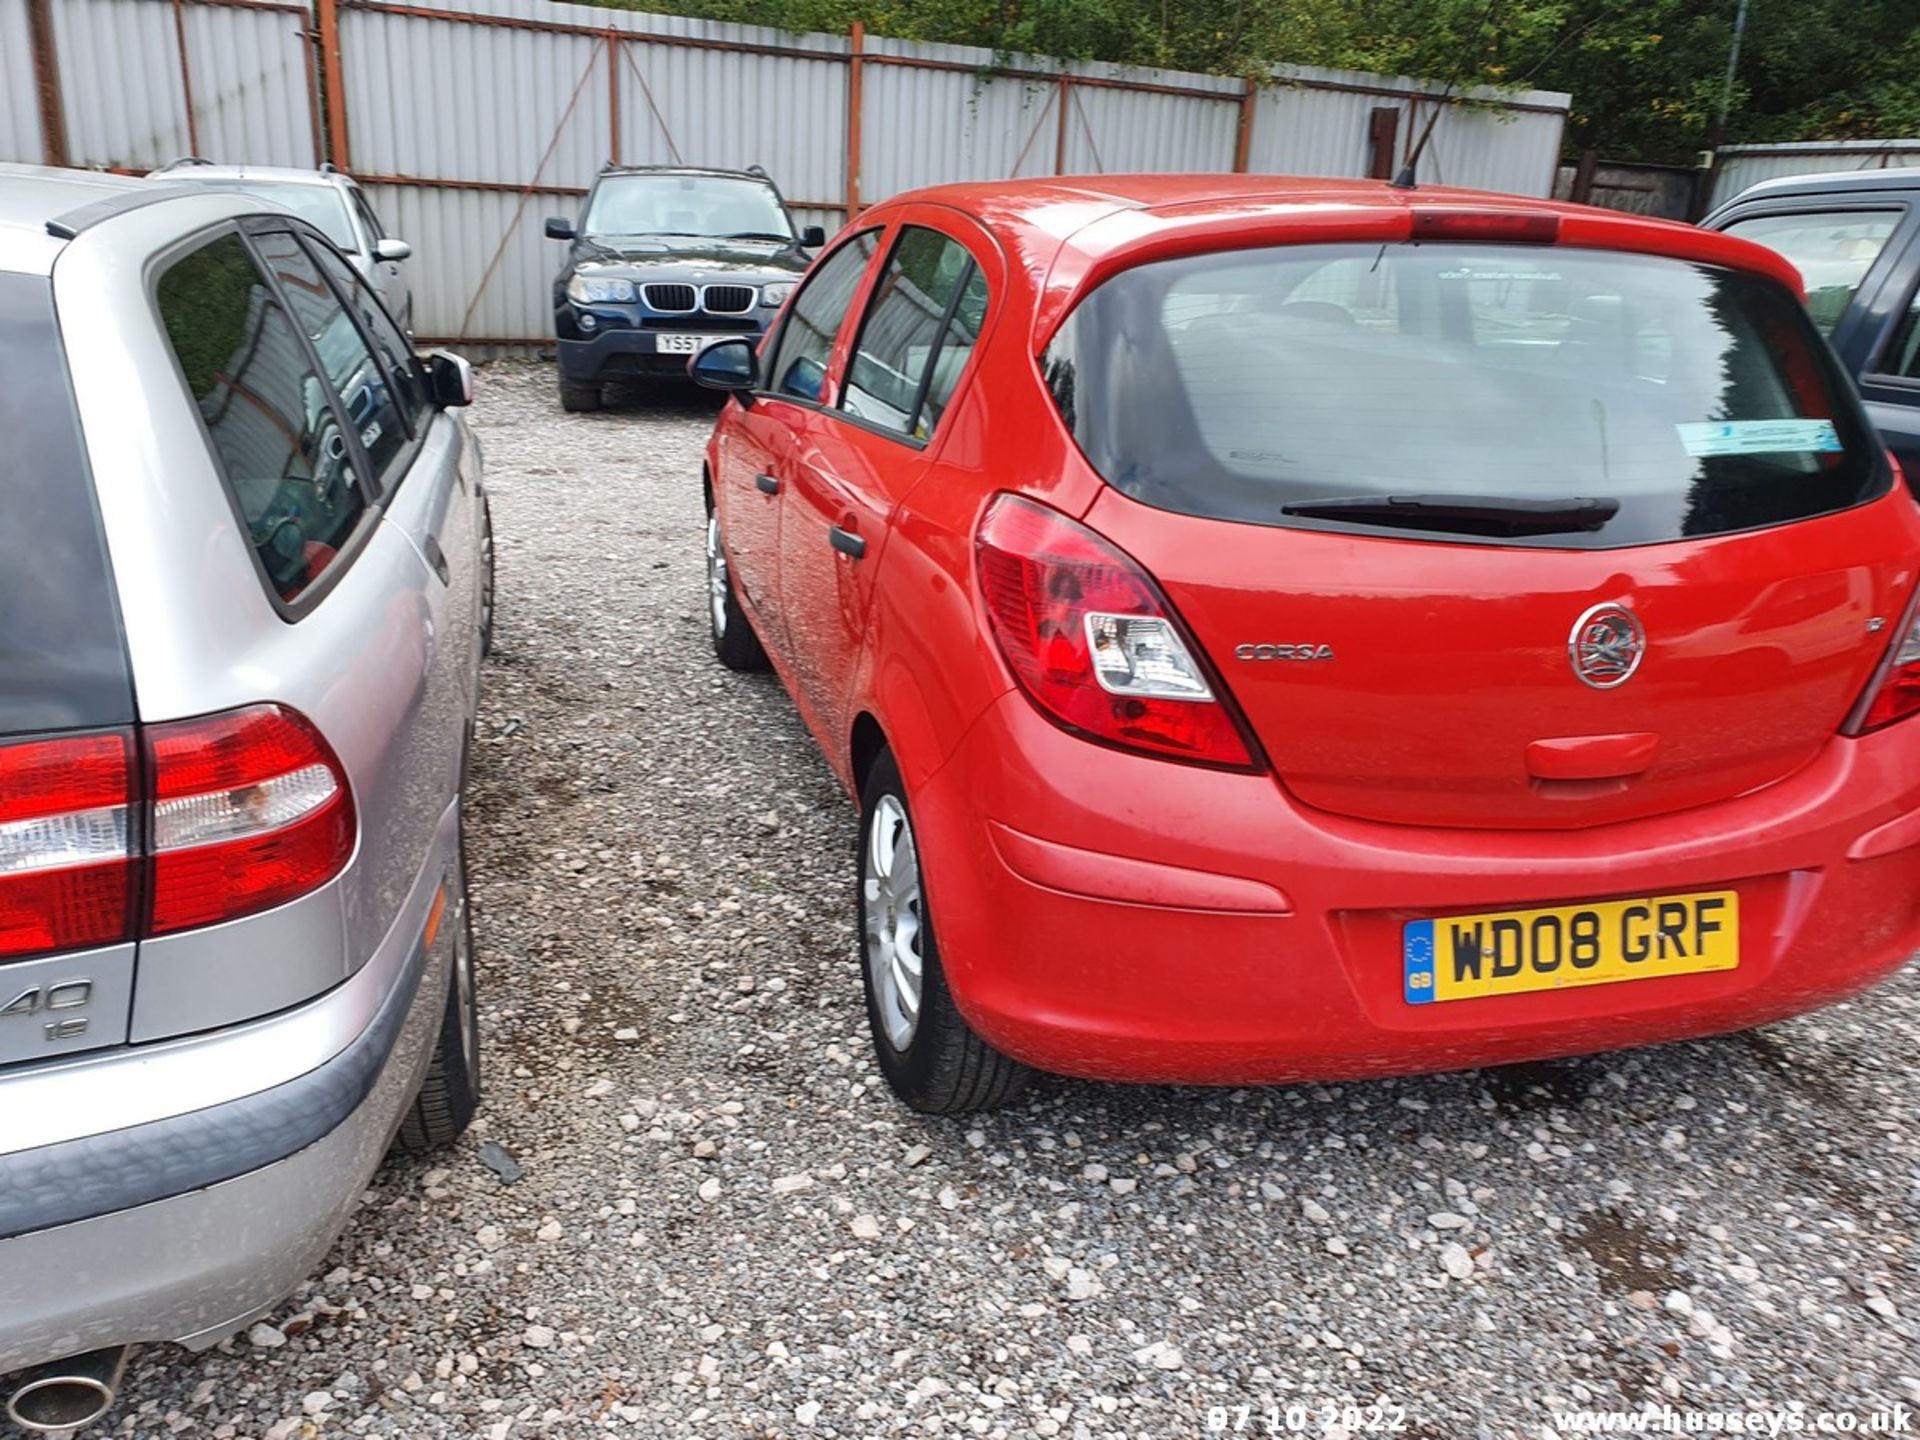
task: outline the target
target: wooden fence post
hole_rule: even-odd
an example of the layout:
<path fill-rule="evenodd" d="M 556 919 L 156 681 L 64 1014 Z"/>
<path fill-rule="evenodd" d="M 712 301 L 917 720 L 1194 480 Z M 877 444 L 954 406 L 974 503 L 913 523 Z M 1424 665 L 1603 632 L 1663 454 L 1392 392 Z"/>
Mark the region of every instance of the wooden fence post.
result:
<path fill-rule="evenodd" d="M 350 169 L 344 69 L 341 58 L 339 19 L 339 0 L 315 0 L 320 38 L 322 79 L 325 91 L 326 126 L 328 158 L 334 166 L 344 171 Z"/>
<path fill-rule="evenodd" d="M 1257 83 L 1249 77 L 1245 82 L 1240 104 L 1233 169 L 1235 173 L 1246 173 L 1249 167 L 1251 147 L 1256 120 L 1258 91 Z"/>
<path fill-rule="evenodd" d="M 849 69 L 847 95 L 847 118 L 845 200 L 847 221 L 850 225 L 859 215 L 862 157 L 863 123 L 864 41 L 865 34 L 863 21 L 855 20 L 851 26 L 849 40 Z"/>
<path fill-rule="evenodd" d="M 65 166 L 70 163 L 60 82 L 56 43 L 49 0 L 27 0 L 26 6 L 45 163 L 54 166 Z"/>

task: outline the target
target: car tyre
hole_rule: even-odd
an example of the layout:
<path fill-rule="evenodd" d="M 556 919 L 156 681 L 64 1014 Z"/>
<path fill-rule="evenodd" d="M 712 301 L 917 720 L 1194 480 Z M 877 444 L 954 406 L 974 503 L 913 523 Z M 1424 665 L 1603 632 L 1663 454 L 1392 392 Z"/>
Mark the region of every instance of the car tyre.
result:
<path fill-rule="evenodd" d="M 717 512 L 709 493 L 706 510 L 706 569 L 710 634 L 715 655 L 727 669 L 743 672 L 764 670 L 769 665 L 766 653 L 740 603 L 726 555 Z"/>
<path fill-rule="evenodd" d="M 464 1133 L 477 1110 L 481 1094 L 479 1022 L 475 980 L 475 958 L 463 843 L 455 863 L 453 891 L 448 897 L 445 923 L 451 926 L 454 951 L 445 1008 L 427 1074 L 410 1109 L 404 1115 L 397 1137 L 399 1148 L 416 1154 L 444 1149 Z"/>
<path fill-rule="evenodd" d="M 571 380 L 563 376 L 558 379 L 558 393 L 563 410 L 572 413 L 599 411 L 603 405 L 603 390 L 599 382 L 587 382 Z"/>
<path fill-rule="evenodd" d="M 912 1109 L 928 1113 L 951 1114 L 992 1110 L 1018 1098 L 1034 1072 L 994 1049 L 971 1028 L 958 1009 L 945 980 L 908 803 L 898 767 L 889 750 L 881 752 L 863 786 L 857 888 L 862 969 L 868 1019 L 879 1067 L 895 1094 Z"/>

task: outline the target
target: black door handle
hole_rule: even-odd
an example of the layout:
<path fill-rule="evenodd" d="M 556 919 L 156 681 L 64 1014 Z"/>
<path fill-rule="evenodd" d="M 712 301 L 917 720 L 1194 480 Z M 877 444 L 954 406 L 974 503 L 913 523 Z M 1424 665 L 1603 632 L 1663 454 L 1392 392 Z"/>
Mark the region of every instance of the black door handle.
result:
<path fill-rule="evenodd" d="M 774 495 L 778 493 L 780 486 L 777 477 L 762 473 L 755 476 L 755 485 L 763 494 Z"/>
<path fill-rule="evenodd" d="M 865 540 L 838 525 L 830 526 L 829 537 L 831 545 L 837 550 L 856 560 L 863 557 L 866 547 Z"/>

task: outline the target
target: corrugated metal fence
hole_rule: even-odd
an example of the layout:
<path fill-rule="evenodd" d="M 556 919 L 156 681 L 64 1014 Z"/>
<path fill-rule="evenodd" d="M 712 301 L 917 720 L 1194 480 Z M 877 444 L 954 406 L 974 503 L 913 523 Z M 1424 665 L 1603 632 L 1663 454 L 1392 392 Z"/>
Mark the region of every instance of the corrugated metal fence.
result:
<path fill-rule="evenodd" d="M 203 0 L 0 0 L 0 157 L 141 169 L 186 152 L 221 161 L 309 165 L 325 154 L 365 182 L 389 229 L 415 244 L 416 324 L 422 334 L 486 345 L 540 344 L 551 331 L 547 288 L 559 249 L 540 235 L 544 215 L 572 211 L 603 162 L 765 165 L 803 220 L 834 228 L 858 208 L 901 190 L 950 180 L 1131 171 L 1246 171 L 1338 176 L 1388 175 L 1440 106 L 1422 178 L 1536 195 L 1551 191 L 1569 98 L 1556 92 L 1479 93 L 1446 99 L 1427 82 L 1305 67 L 1277 67 L 1270 82 L 1038 58 L 864 36 L 805 34 L 537 0 L 309 0 Z"/>
<path fill-rule="evenodd" d="M 1805 142 L 1770 145 L 1723 146 L 1714 173 L 1709 206 L 1719 205 L 1763 180 L 1795 175 L 1920 166 L 1920 140 L 1891 140 L 1883 141 Z"/>

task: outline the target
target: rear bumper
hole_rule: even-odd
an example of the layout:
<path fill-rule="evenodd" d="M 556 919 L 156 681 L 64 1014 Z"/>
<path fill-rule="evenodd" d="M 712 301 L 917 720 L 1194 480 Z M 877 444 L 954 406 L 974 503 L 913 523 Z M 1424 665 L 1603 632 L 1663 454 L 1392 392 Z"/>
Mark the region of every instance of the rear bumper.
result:
<path fill-rule="evenodd" d="M 421 943 L 425 912 L 446 868 L 444 856 L 428 870 L 382 949 L 353 977 L 319 1000 L 246 1028 L 295 1049 L 297 1032 L 333 1025 L 343 1015 L 372 1015 L 341 1050 L 304 1073 L 252 1093 L 132 1126 L 0 1153 L 0 1373 L 108 1344 L 173 1340 L 196 1348 L 216 1342 L 278 1301 L 310 1273 L 337 1237 L 418 1088 L 443 1014 L 452 944 L 448 927 L 430 950 Z M 137 1067 L 126 1082 L 165 1091 L 169 1070 L 198 1063 L 209 1041 L 185 1041 L 102 1056 L 99 1066 Z M 14 1079 L 48 1080 L 47 1072 L 0 1080 L 0 1110 Z"/>
<path fill-rule="evenodd" d="M 971 1024 L 998 1049 L 1043 1069 L 1095 1078 L 1231 1085 L 1431 1071 L 1583 1053 L 1750 1027 L 1846 998 L 1896 970 L 1920 944 L 1920 729 L 1836 742 L 1806 771 L 1766 790 L 1710 808 L 1579 832 L 1533 833 L 1421 829 L 1348 820 L 1298 806 L 1272 778 L 1214 772 L 1111 751 L 1063 734 L 1011 693 L 996 702 L 914 800 L 931 903 L 952 991 Z M 1412 918 L 1723 888 L 1740 893 L 1743 952 L 1735 970 L 1435 1004 L 1408 1005 L 1403 990 L 1401 927 Z"/>
<path fill-rule="evenodd" d="M 661 353 L 659 332 L 622 326 L 606 328 L 589 337 L 560 336 L 556 341 L 556 356 L 561 376 L 569 380 L 588 382 L 636 377 L 684 378 L 690 353 Z M 699 332 L 703 344 L 741 337 L 758 343 L 763 327 L 757 322 L 744 319 L 737 330 Z"/>

